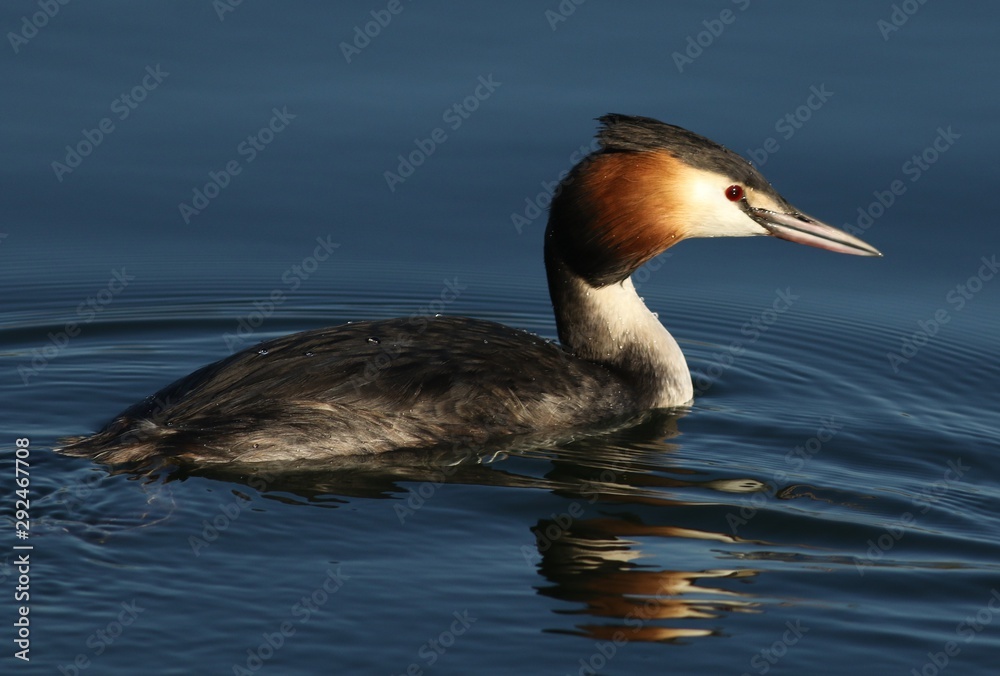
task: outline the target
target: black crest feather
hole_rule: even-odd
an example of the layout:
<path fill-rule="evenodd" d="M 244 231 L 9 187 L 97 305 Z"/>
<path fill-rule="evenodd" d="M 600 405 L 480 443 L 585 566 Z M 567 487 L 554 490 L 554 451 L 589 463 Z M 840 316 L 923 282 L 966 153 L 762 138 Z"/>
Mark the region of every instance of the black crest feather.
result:
<path fill-rule="evenodd" d="M 596 136 L 601 147 L 598 152 L 636 152 L 665 151 L 693 167 L 727 175 L 754 189 L 769 189 L 769 183 L 748 161 L 736 153 L 709 139 L 688 130 L 652 118 L 610 113 L 597 118 L 601 125 Z"/>

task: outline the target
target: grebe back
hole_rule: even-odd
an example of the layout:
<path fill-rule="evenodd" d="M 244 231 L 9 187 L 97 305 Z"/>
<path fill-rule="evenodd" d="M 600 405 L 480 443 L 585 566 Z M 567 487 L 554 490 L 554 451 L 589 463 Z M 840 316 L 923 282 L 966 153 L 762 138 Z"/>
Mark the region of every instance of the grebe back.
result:
<path fill-rule="evenodd" d="M 461 317 L 419 317 L 357 323 L 299 333 L 270 340 L 199 369 L 121 413 L 95 435 L 69 442 L 60 452 L 110 464 L 143 463 L 158 457 L 193 464 L 317 461 L 332 457 L 438 447 L 539 433 L 566 434 L 622 423 L 649 410 L 685 406 L 694 398 L 690 374 L 679 345 L 637 295 L 629 277 L 642 264 L 684 238 L 768 235 L 841 253 L 881 256 L 876 249 L 847 233 L 802 214 L 781 197 L 755 168 L 735 153 L 693 132 L 648 118 L 611 114 L 600 117 L 599 148 L 569 171 L 553 197 L 545 239 L 545 263 L 560 345 L 497 323 Z"/>

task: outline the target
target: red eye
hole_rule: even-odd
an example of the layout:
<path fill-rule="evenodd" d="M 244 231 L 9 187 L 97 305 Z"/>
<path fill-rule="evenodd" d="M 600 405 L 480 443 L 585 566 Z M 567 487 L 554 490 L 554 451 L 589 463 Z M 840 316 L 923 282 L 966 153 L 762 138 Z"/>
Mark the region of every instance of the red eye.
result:
<path fill-rule="evenodd" d="M 725 190 L 725 194 L 727 198 L 731 201 L 738 201 L 742 199 L 744 195 L 744 191 L 741 185 L 735 184 L 730 186 Z"/>

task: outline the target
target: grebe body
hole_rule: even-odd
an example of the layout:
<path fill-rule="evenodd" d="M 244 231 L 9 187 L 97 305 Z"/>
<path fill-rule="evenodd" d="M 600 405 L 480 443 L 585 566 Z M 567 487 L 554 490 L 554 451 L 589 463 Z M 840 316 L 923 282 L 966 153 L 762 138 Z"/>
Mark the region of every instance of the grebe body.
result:
<path fill-rule="evenodd" d="M 880 252 L 855 237 L 802 214 L 785 201 L 749 163 L 727 149 L 689 131 L 648 118 L 608 114 L 600 118 L 599 149 L 572 168 L 553 196 L 545 238 L 545 262 L 560 344 L 496 323 L 460 317 L 419 317 L 357 323 L 299 333 L 270 340 L 199 369 L 121 413 L 96 435 L 68 442 L 60 451 L 110 464 L 143 463 L 158 457 L 193 464 L 299 461 L 500 441 L 525 434 L 565 434 L 623 422 L 650 410 L 689 405 L 694 393 L 686 361 L 677 343 L 637 295 L 629 277 L 640 265 L 686 237 L 769 235 L 838 252 L 878 256 Z"/>

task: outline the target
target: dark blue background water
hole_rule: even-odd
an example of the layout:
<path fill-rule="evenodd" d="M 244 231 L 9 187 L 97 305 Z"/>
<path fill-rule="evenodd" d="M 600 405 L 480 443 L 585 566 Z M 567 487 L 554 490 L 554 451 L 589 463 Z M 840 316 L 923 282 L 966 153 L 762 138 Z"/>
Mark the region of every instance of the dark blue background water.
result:
<path fill-rule="evenodd" d="M 4 673 L 268 673 L 419 674 L 846 673 L 991 674 L 1000 654 L 1000 469 L 996 342 L 1000 293 L 990 263 L 1000 251 L 993 180 L 999 136 L 995 2 L 889 2 L 509 3 L 386 3 L 70 2 L 47 18 L 37 2 L 6 3 L 0 11 L 3 145 L 0 166 L 0 314 L 3 549 Z M 690 414 L 644 431 L 453 467 L 436 458 L 416 467 L 330 472 L 279 478 L 200 477 L 147 483 L 50 452 L 58 438 L 91 432 L 117 411 L 196 367 L 269 336 L 361 319 L 434 312 L 479 316 L 554 336 L 541 259 L 542 216 L 529 205 L 592 139 L 595 117 L 609 111 L 648 115 L 693 129 L 753 158 L 779 190 L 802 210 L 859 232 L 887 255 L 880 260 L 840 256 L 771 240 L 687 241 L 638 274 L 639 291 L 683 345 L 700 394 Z M 30 438 L 31 663 L 15 660 L 14 454 L 15 439 Z M 398 165 L 417 150 L 413 173 Z"/>

